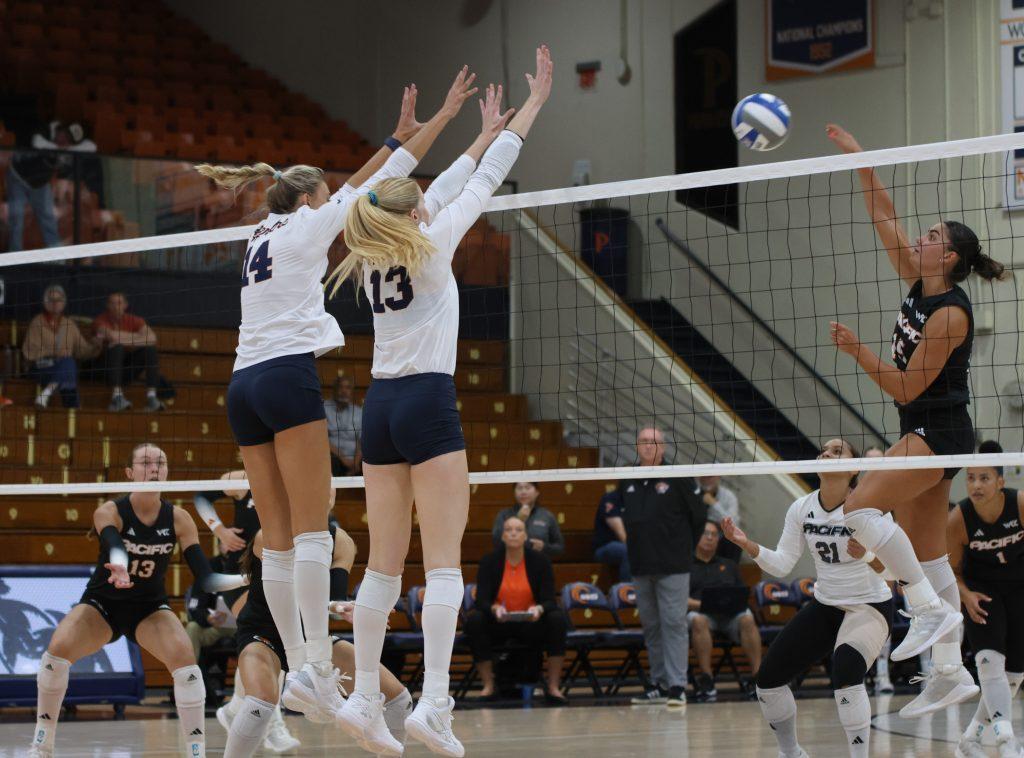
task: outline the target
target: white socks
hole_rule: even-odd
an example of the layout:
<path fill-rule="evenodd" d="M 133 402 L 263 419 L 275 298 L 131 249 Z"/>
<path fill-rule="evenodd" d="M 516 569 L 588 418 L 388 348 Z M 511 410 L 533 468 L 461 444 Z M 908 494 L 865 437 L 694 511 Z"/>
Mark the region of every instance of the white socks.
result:
<path fill-rule="evenodd" d="M 426 573 L 426 585 L 421 623 L 424 637 L 424 681 L 421 695 L 429 697 L 444 698 L 449 697 L 449 671 L 459 611 L 464 598 L 464 587 L 461 570 L 457 568 L 432 569 Z"/>
<path fill-rule="evenodd" d="M 795 700 L 789 686 L 785 685 L 781 687 L 766 689 L 756 688 L 759 703 L 763 714 L 774 732 L 781 753 L 786 756 L 798 756 L 801 749 L 797 741 L 796 728 L 796 716 L 797 710 Z"/>
<path fill-rule="evenodd" d="M 263 588 L 271 614 L 285 649 L 289 670 L 296 672 L 301 670 L 306 660 L 305 640 L 300 619 L 299 608 L 294 586 L 294 566 L 295 550 L 279 551 L 263 548 Z"/>
<path fill-rule="evenodd" d="M 857 685 L 835 690 L 834 695 L 839 714 L 839 719 L 847 735 L 847 742 L 851 758 L 866 758 L 870 754 L 868 750 L 871 713 L 871 706 L 864 683 Z"/>
<path fill-rule="evenodd" d="M 950 604 L 952 608 L 959 610 L 961 603 L 955 575 L 949 563 L 948 553 L 937 559 L 922 562 L 921 566 L 925 576 L 938 596 Z M 960 653 L 960 645 L 963 626 L 959 625 L 942 636 L 933 648 L 933 664 L 952 665 L 957 668 L 962 665 L 962 657 Z M 940 652 L 940 645 L 947 645 L 952 646 L 944 652 Z M 940 673 L 945 670 L 940 668 Z"/>
<path fill-rule="evenodd" d="M 328 636 L 328 617 L 327 608 L 330 598 L 330 577 L 329 570 L 332 559 L 334 544 L 329 531 L 303 533 L 294 537 L 294 569 L 295 591 L 306 642 L 306 657 L 308 662 L 326 665 L 330 671 L 331 651 L 331 642 Z"/>
<path fill-rule="evenodd" d="M 224 758 L 250 758 L 262 743 L 270 726 L 275 706 L 252 696 L 246 696 L 238 712 L 232 719 L 224 752 Z"/>
<path fill-rule="evenodd" d="M 193 664 L 172 671 L 175 702 L 181 730 L 189 756 L 205 756 L 205 735 L 204 712 L 206 694 L 201 671 L 197 665 Z"/>
<path fill-rule="evenodd" d="M 389 730 L 396 739 L 402 742 L 405 731 L 405 719 L 412 713 L 413 703 L 411 695 L 407 689 L 403 689 L 401 693 L 391 700 L 385 703 L 384 710 L 384 720 Z"/>
<path fill-rule="evenodd" d="M 401 576 L 388 576 L 367 568 L 357 594 L 353 616 L 353 629 L 355 653 L 355 671 L 354 691 L 370 697 L 380 694 L 379 666 L 386 632 L 388 615 L 393 610 L 401 592 Z"/>
<path fill-rule="evenodd" d="M 912 544 L 904 531 L 893 521 L 884 517 L 879 509 L 866 508 L 853 511 L 845 515 L 845 523 L 853 531 L 856 538 L 866 549 L 874 552 L 881 562 L 900 580 L 908 585 L 906 589 L 908 599 L 914 607 L 937 599 L 936 594 L 927 583 L 921 566 L 916 557 Z"/>
<path fill-rule="evenodd" d="M 48 652 L 44 652 L 40 661 L 40 669 L 37 675 L 37 720 L 32 745 L 53 749 L 55 734 L 62 702 L 68 686 L 70 662 L 52 655 Z"/>
<path fill-rule="evenodd" d="M 985 702 L 984 693 L 985 687 L 981 684 L 983 695 L 979 702 L 976 712 L 963 735 L 968 738 L 980 742 L 985 728 L 991 725 L 991 720 Z M 1024 681 L 1024 673 L 1018 672 L 1007 672 L 1006 676 L 1010 691 L 1010 701 L 1012 702 Z"/>
<path fill-rule="evenodd" d="M 997 651 L 985 649 L 977 652 L 976 661 L 982 696 L 998 742 L 1005 741 L 1013 736 L 1011 720 L 1012 714 L 1012 696 L 1009 681 L 1005 671 L 1005 656 Z"/>

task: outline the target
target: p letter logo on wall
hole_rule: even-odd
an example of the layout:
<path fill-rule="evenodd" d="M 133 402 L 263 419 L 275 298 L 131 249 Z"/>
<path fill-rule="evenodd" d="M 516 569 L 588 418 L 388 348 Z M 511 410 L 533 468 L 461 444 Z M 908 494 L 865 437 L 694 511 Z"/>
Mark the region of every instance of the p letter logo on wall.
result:
<path fill-rule="evenodd" d="M 873 0 L 766 0 L 766 80 L 776 80 L 874 66 Z"/>

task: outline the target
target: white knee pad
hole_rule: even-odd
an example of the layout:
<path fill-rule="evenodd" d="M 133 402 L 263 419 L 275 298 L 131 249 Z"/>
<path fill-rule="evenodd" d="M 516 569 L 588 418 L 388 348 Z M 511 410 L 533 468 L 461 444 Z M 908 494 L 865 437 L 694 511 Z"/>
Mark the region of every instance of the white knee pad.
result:
<path fill-rule="evenodd" d="M 264 548 L 263 552 L 262 565 L 262 576 L 264 581 L 294 584 L 294 572 L 295 548 L 284 551 L 277 551 Z"/>
<path fill-rule="evenodd" d="M 796 716 L 797 709 L 791 688 L 787 684 L 781 687 L 765 689 L 757 687 L 756 692 L 764 716 L 769 723 L 784 721 Z"/>
<path fill-rule="evenodd" d="M 329 531 L 321 531 L 319 532 L 308 532 L 300 534 L 294 537 L 294 562 L 313 562 L 329 568 L 332 561 L 334 543 Z"/>
<path fill-rule="evenodd" d="M 871 705 L 864 683 L 853 686 L 835 690 L 834 695 L 839 714 L 839 719 L 845 730 L 853 730 L 865 729 L 870 725 L 871 715 Z"/>
<path fill-rule="evenodd" d="M 426 588 L 423 602 L 424 608 L 431 605 L 442 605 L 458 611 L 462 606 L 464 599 L 464 584 L 461 570 L 456 568 L 449 568 L 445 569 L 435 569 L 426 573 Z"/>
<path fill-rule="evenodd" d="M 68 686 L 70 662 L 52 655 L 48 652 L 44 652 L 41 658 L 39 671 L 37 675 L 37 685 L 40 690 L 55 692 L 56 691 L 64 692 Z"/>
<path fill-rule="evenodd" d="M 187 706 L 205 702 L 206 694 L 201 671 L 198 665 L 193 664 L 173 670 L 172 675 L 174 683 L 174 690 L 175 702 L 180 705 Z"/>
<path fill-rule="evenodd" d="M 393 610 L 401 594 L 401 576 L 390 576 L 371 570 L 367 568 L 356 598 L 356 605 L 383 613 L 388 614 Z"/>
<path fill-rule="evenodd" d="M 275 709 L 275 705 L 251 696 L 246 696 L 239 711 L 232 720 L 230 730 L 243 737 L 262 739 L 269 726 Z"/>
<path fill-rule="evenodd" d="M 868 550 L 875 552 L 889 540 L 899 527 L 892 519 L 887 519 L 880 510 L 871 508 L 863 508 L 844 515 L 846 525 L 852 530 L 858 542 Z"/>
<path fill-rule="evenodd" d="M 949 563 L 949 558 L 948 554 L 934 560 L 920 562 L 923 572 L 937 594 L 943 596 L 944 591 L 951 587 L 956 585 L 956 577 Z M 958 592 L 954 589 L 956 597 L 956 603 L 952 603 L 955 607 L 959 600 Z"/>
<path fill-rule="evenodd" d="M 977 652 L 975 659 L 978 673 L 979 681 L 989 681 L 1001 678 L 1006 676 L 1005 667 L 1005 656 L 999 652 L 989 649 L 984 649 Z"/>

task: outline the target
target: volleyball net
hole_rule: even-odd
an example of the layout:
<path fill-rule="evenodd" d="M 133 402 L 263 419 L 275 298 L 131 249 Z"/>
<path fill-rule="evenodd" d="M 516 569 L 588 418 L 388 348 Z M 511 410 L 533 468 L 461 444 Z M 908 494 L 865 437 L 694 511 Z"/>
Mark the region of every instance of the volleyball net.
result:
<path fill-rule="evenodd" d="M 942 219 L 959 219 L 976 231 L 986 252 L 1007 265 L 1009 278 L 994 284 L 972 277 L 964 284 L 974 305 L 975 335 L 971 363 L 972 415 L 978 440 L 997 439 L 1008 452 L 1024 448 L 1017 240 L 1021 221 L 1005 207 L 1004 190 L 1014 177 L 1013 151 L 1024 149 L 1024 134 L 984 138 L 495 197 L 453 262 L 462 306 L 456 383 L 474 486 L 521 481 L 608 482 L 654 472 L 637 468 L 636 433 L 649 425 L 662 430 L 668 447 L 662 475 L 758 475 L 787 495 L 800 494 L 820 471 L 850 469 L 849 462 L 814 460 L 823 441 L 840 436 L 860 450 L 892 444 L 899 436 L 898 412 L 890 399 L 829 338 L 829 322 L 843 322 L 884 359 L 906 287 L 891 267 L 867 215 L 855 169 L 872 166 L 889 189 L 911 240 Z M 13 404 L 0 409 L 0 495 L 97 494 L 148 488 L 180 493 L 216 489 L 220 473 L 242 467 L 223 406 L 237 339 L 239 274 L 251 225 L 1 254 L 3 390 Z M 346 289 L 328 305 L 346 333 L 347 347 L 317 361 L 325 394 L 342 433 L 352 432 L 347 403 L 359 404 L 371 377 L 373 294 Z M 25 343 L 45 297 L 61 295 L 76 336 L 51 356 Z M 123 472 L 135 443 L 153 441 L 168 454 L 171 482 L 127 484 Z M 858 460 L 858 470 L 1024 463 L 1024 453 L 1000 455 Z M 155 340 L 126 336 L 120 349 L 103 333 L 101 313 L 124 306 L 150 326 Z M 118 385 L 133 407 L 119 411 L 110 405 Z M 71 392 L 68 362 L 55 374 L 54 363 L 71 357 L 78 389 Z M 165 409 L 146 411 L 150 384 Z M 35 329 L 66 334 L 52 316 Z M 359 476 L 335 479 L 340 488 L 361 487 Z M 46 384 L 60 385 L 44 399 Z"/>

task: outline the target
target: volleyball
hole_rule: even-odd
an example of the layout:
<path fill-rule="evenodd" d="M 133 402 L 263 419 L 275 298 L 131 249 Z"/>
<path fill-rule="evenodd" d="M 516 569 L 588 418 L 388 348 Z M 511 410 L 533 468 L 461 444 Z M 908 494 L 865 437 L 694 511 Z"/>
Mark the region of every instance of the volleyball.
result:
<path fill-rule="evenodd" d="M 731 120 L 734 133 L 739 142 L 752 150 L 763 151 L 773 150 L 783 144 L 788 135 L 791 113 L 786 103 L 775 95 L 764 93 L 756 93 L 743 98 L 735 107 Z"/>

